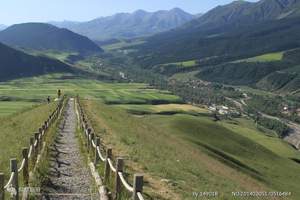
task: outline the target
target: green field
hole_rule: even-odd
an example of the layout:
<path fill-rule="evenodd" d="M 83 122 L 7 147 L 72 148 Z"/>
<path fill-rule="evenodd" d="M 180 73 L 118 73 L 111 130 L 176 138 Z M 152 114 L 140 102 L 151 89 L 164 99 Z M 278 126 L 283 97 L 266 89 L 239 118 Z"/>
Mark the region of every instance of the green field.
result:
<path fill-rule="evenodd" d="M 107 45 L 103 45 L 100 47 L 107 51 L 114 51 L 130 47 L 141 44 L 145 43 L 145 41 L 138 39 L 136 40 L 130 41 L 122 40 L 119 42 Z"/>
<path fill-rule="evenodd" d="M 33 136 L 36 131 L 38 130 L 54 109 L 55 104 L 42 104 L 42 105 L 31 107 L 30 109 L 22 110 L 22 112 L 19 112 L 12 115 L 4 116 L 0 116 L 0 144 L 1 148 L 0 149 L 0 171 L 5 172 L 6 176 L 8 175 L 9 167 L 9 162 L 10 158 L 16 158 L 20 161 L 22 147 L 29 147 L 29 138 Z M 0 113 L 4 112 L 1 107 Z M 11 102 L 11 107 L 14 103 L 15 102 Z M 25 108 L 28 106 L 26 103 Z M 20 102 L 16 102 L 17 105 Z"/>
<path fill-rule="evenodd" d="M 237 61 L 234 62 L 268 62 L 281 61 L 283 58 L 284 52 L 273 52 L 275 53 L 262 54 L 264 55 L 257 56 L 250 58 L 244 59 Z"/>
<path fill-rule="evenodd" d="M 129 156 L 133 171 L 142 170 L 149 176 L 158 178 L 155 180 L 151 180 L 147 192 L 153 196 L 157 195 L 155 185 L 162 179 L 167 181 L 161 187 L 176 191 L 176 195 L 164 194 L 157 198 L 174 199 L 194 199 L 191 195 L 193 191 L 219 191 L 221 199 L 229 199 L 232 191 L 265 191 L 276 190 L 292 191 L 295 197 L 299 195 L 299 179 L 292 175 L 300 172 L 299 164 L 289 158 L 300 159 L 300 154 L 287 144 L 278 138 L 267 136 L 255 127 L 254 123 L 245 119 L 232 120 L 215 123 L 210 116 L 194 116 L 189 113 L 183 114 L 167 115 L 146 115 L 142 117 L 129 114 L 122 109 L 128 110 L 128 106 L 110 106 L 97 101 L 85 101 L 85 105 L 93 122 L 94 128 L 101 133 L 106 145 L 113 146 L 116 151 Z M 140 107 L 144 111 L 146 106 Z M 138 109 L 139 105 L 133 108 Z"/>
<path fill-rule="evenodd" d="M 197 65 L 197 61 L 195 60 L 191 60 L 187 61 L 179 62 L 171 63 L 163 64 L 163 66 L 166 65 L 174 65 L 184 67 L 192 67 Z"/>
<path fill-rule="evenodd" d="M 172 95 L 170 92 L 157 90 L 147 86 L 146 84 L 134 83 L 130 84 L 116 83 L 104 83 L 99 81 L 91 80 L 79 79 L 75 77 L 70 77 L 67 79 L 63 76 L 59 74 L 51 75 L 40 77 L 24 79 L 20 79 L 0 84 L 0 96 L 10 97 L 12 99 L 19 99 L 29 101 L 45 101 L 48 95 L 54 98 L 59 88 L 65 93 L 74 95 L 78 94 L 90 99 L 100 99 L 109 104 L 119 104 L 120 102 L 129 104 L 158 103 L 162 102 L 165 103 L 181 103 L 182 101 L 179 97 Z"/>
<path fill-rule="evenodd" d="M 0 101 L 0 117 L 3 116 L 5 116 L 20 112 L 21 111 L 32 108 L 33 105 L 35 105 L 35 103 L 31 102 L 18 101 L 14 102 L 10 101 Z"/>
<path fill-rule="evenodd" d="M 296 175 L 300 173 L 300 165 L 291 159 L 300 159 L 300 153 L 279 138 L 267 136 L 262 130 L 258 129 L 252 121 L 244 118 L 215 122 L 209 112 L 204 108 L 183 104 L 182 100 L 169 92 L 154 89 L 145 84 L 137 83 L 107 83 L 99 81 L 82 79 L 69 75 L 56 74 L 39 77 L 14 80 L 0 84 L 0 97 L 5 97 L 6 101 L 0 101 L 1 114 L 0 137 L 1 152 L 0 171 L 8 171 L 9 158 L 18 154 L 23 146 L 28 143 L 29 137 L 48 115 L 53 106 L 44 103 L 47 96 L 56 97 L 57 88 L 72 96 L 79 94 L 95 130 L 102 138 L 104 145 L 113 147 L 114 155 L 128 156 L 126 170 L 131 173 L 136 172 L 144 172 L 146 181 L 145 193 L 156 199 L 195 199 L 191 193 L 198 191 L 219 191 L 219 199 L 231 199 L 231 191 L 290 191 L 293 195 L 288 199 L 296 199 L 300 194 L 299 186 L 300 180 Z M 18 141 L 16 146 L 11 146 L 15 141 Z"/>
<path fill-rule="evenodd" d="M 36 56 L 46 56 L 52 58 L 57 59 L 63 62 L 66 62 L 67 61 L 69 56 L 74 55 L 78 55 L 78 53 L 76 52 L 66 52 L 51 50 L 37 51 L 31 50 L 27 50 L 26 52 Z"/>
<path fill-rule="evenodd" d="M 124 109 L 133 114 L 141 115 L 146 114 L 174 114 L 183 113 L 193 115 L 209 114 L 210 113 L 207 109 L 194 106 L 185 104 L 172 104 L 152 105 L 147 105 L 149 104 L 143 105 L 134 105 L 122 104 L 117 106 Z"/>

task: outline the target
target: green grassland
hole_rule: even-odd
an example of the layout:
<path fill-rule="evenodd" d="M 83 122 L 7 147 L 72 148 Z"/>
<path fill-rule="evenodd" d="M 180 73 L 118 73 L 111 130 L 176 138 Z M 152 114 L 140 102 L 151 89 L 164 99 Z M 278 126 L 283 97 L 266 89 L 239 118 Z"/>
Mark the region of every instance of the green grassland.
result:
<path fill-rule="evenodd" d="M 54 75 L 49 75 L 40 77 L 20 79 L 0 84 L 0 96 L 5 96 L 14 99 L 21 99 L 31 101 L 44 101 L 49 94 L 52 98 L 56 97 L 57 90 L 60 89 L 67 94 L 78 94 L 87 98 L 94 99 L 100 99 L 109 104 L 117 104 L 121 102 L 129 104 L 158 103 L 162 102 L 165 103 L 181 103 L 182 101 L 179 97 L 172 95 L 170 92 L 166 91 L 157 90 L 147 86 L 146 84 L 134 83 L 130 84 L 116 83 L 104 83 L 99 81 L 82 79 L 65 75 L 58 74 Z"/>
<path fill-rule="evenodd" d="M 133 114 L 141 115 L 146 114 L 173 114 L 184 113 L 192 115 L 194 115 L 208 114 L 210 113 L 207 109 L 194 106 L 186 104 L 171 104 L 151 105 L 147 104 L 139 105 L 134 105 L 122 104 L 117 106 L 124 109 Z"/>
<path fill-rule="evenodd" d="M 76 52 L 65 52 L 53 50 L 36 51 L 34 50 L 26 50 L 26 52 L 31 54 L 35 56 L 46 56 L 52 58 L 57 59 L 63 62 L 64 62 L 68 61 L 68 57 L 72 55 L 78 55 L 78 53 Z"/>
<path fill-rule="evenodd" d="M 34 135 L 34 134 L 41 126 L 48 117 L 53 110 L 54 110 L 55 104 L 41 104 L 43 105 L 38 105 L 25 110 L 23 109 L 19 112 L 11 115 L 5 116 L 0 116 L 0 147 L 1 145 L 0 152 L 0 171 L 5 172 L 6 175 L 8 175 L 9 165 L 9 158 L 16 158 L 20 161 L 22 147 L 29 147 L 29 138 Z M 1 107 L 0 113 L 4 112 Z M 12 106 L 15 102 L 11 102 Z"/>
<path fill-rule="evenodd" d="M 190 61 L 177 62 L 173 63 L 169 63 L 163 64 L 163 66 L 170 65 L 175 65 L 181 67 L 192 67 L 197 65 L 197 61 L 195 60 L 188 60 Z"/>
<path fill-rule="evenodd" d="M 114 51 L 127 48 L 137 45 L 139 45 L 144 43 L 146 42 L 140 39 L 138 39 L 136 40 L 131 41 L 123 40 L 119 41 L 119 42 L 107 45 L 102 45 L 101 48 L 102 48 L 106 51 Z"/>
<path fill-rule="evenodd" d="M 65 93 L 73 96 L 79 94 L 82 99 L 90 119 L 97 134 L 101 135 L 103 141 L 106 146 L 112 146 L 116 155 L 128 156 L 126 169 L 131 173 L 136 172 L 145 172 L 146 184 L 145 194 L 150 195 L 155 199 L 195 199 L 191 192 L 200 191 L 219 191 L 219 199 L 231 199 L 231 191 L 292 191 L 292 196 L 288 199 L 295 199 L 300 195 L 298 174 L 300 173 L 300 165 L 291 159 L 300 159 L 300 154 L 285 142 L 276 137 L 269 137 L 251 121 L 245 118 L 215 122 L 206 109 L 190 105 L 183 104 L 182 100 L 169 92 L 154 89 L 145 84 L 137 83 L 107 83 L 94 80 L 83 79 L 67 74 L 55 74 L 40 77 L 13 80 L 0 84 L 0 97 L 5 97 L 11 101 L 0 102 L 5 108 L 5 104 L 11 106 L 14 113 L 1 118 L 0 131 L 0 144 L 6 148 L 0 148 L 1 161 L 1 169 L 8 170 L 9 157 L 15 156 L 28 141 L 32 133 L 47 116 L 52 105 L 43 104 L 48 95 L 55 99 L 57 89 L 61 89 Z M 18 146 L 10 145 L 17 140 Z"/>
<path fill-rule="evenodd" d="M 158 178 L 149 182 L 147 192 L 153 196 L 157 195 L 155 184 L 161 180 L 167 180 L 166 184 L 160 187 L 166 187 L 176 192 L 180 197 L 169 196 L 168 199 L 194 199 L 191 195 L 193 191 L 219 191 L 221 199 L 230 199 L 232 191 L 250 191 L 281 190 L 293 192 L 292 200 L 299 195 L 299 181 L 295 174 L 300 172 L 299 164 L 289 158 L 300 159 L 300 154 L 286 143 L 277 138 L 267 136 L 255 127 L 254 123 L 245 119 L 232 120 L 219 122 L 214 122 L 210 116 L 194 116 L 189 113 L 170 115 L 145 115 L 141 118 L 124 111 L 128 106 L 110 106 L 96 101 L 85 101 L 85 106 L 97 132 L 101 133 L 106 145 L 111 146 L 123 155 L 128 155 L 133 166 L 140 166 L 132 170 L 142 170 L 149 176 Z M 161 196 L 168 197 L 167 193 Z M 140 108 L 135 105 L 135 109 Z"/>
<path fill-rule="evenodd" d="M 284 51 L 283 52 L 279 52 L 269 53 L 257 56 L 250 58 L 239 60 L 235 62 L 268 62 L 281 61 L 283 59 Z"/>
<path fill-rule="evenodd" d="M 199 70 L 197 70 L 195 71 L 189 72 L 177 73 L 170 77 L 170 79 L 175 79 L 181 81 L 186 81 L 194 79 L 197 79 L 196 75 L 199 73 Z"/>
<path fill-rule="evenodd" d="M 33 108 L 31 107 L 34 105 L 36 104 L 32 102 L 20 101 L 0 101 L 0 117 L 10 115 L 24 110 L 25 109 Z"/>

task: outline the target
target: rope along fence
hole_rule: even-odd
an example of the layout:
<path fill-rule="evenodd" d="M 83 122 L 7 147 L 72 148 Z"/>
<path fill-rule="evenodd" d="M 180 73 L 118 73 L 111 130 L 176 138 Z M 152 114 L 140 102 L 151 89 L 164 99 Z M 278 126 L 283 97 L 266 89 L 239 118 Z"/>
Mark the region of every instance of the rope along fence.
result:
<path fill-rule="evenodd" d="M 116 160 L 115 165 L 112 158 L 112 149 L 108 148 L 103 151 L 107 154 L 105 155 L 101 152 L 100 143 L 100 138 L 96 136 L 93 130 L 89 124 L 86 116 L 78 98 L 77 99 L 77 105 L 79 113 L 80 127 L 81 130 L 84 134 L 85 140 L 86 138 L 87 150 L 89 152 L 93 152 L 93 156 L 94 156 L 93 160 L 95 166 L 101 162 L 104 163 L 104 184 L 107 185 L 111 177 L 111 172 L 115 174 L 114 191 L 114 195 L 113 200 L 119 199 L 123 189 L 125 189 L 132 194 L 132 200 L 144 200 L 143 193 L 143 186 L 144 182 L 143 179 L 143 175 L 138 174 L 134 174 L 133 179 L 133 183 L 132 185 L 128 183 L 124 175 L 125 174 L 124 169 L 124 159 L 119 157 Z"/>
<path fill-rule="evenodd" d="M 24 187 L 29 187 L 29 175 L 30 170 L 34 171 L 41 158 L 41 155 L 45 146 L 46 146 L 45 140 L 45 136 L 50 127 L 60 115 L 63 107 L 64 98 L 62 98 L 53 112 L 49 116 L 42 126 L 38 130 L 38 132 L 34 134 L 34 137 L 31 137 L 30 140 L 29 148 L 22 148 L 22 155 L 23 159 L 22 159 L 20 167 L 18 169 L 17 163 L 18 163 L 16 158 L 10 159 L 10 177 L 7 183 L 5 183 L 5 177 L 4 173 L 0 173 L 0 200 L 5 200 L 5 192 L 9 192 L 11 195 L 11 199 L 18 200 L 20 196 L 20 190 L 19 183 L 20 179 L 19 175 L 22 175 Z M 24 188 L 24 192 L 27 190 Z"/>

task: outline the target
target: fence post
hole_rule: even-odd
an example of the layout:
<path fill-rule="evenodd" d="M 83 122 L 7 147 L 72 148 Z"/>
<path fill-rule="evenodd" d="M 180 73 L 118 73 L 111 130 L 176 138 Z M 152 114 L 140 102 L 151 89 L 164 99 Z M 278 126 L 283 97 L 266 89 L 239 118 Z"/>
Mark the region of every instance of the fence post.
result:
<path fill-rule="evenodd" d="M 23 171 L 23 177 L 24 185 L 27 186 L 28 186 L 29 178 L 29 173 L 28 158 L 28 148 L 23 148 L 22 153 L 23 158 L 25 161 Z"/>
<path fill-rule="evenodd" d="M 31 156 L 31 160 L 34 161 L 35 153 L 34 140 L 34 138 L 32 137 L 30 137 L 30 145 L 32 148 Z"/>
<path fill-rule="evenodd" d="M 118 172 L 123 172 L 124 162 L 125 161 L 121 158 L 117 158 L 116 165 L 116 169 L 115 184 L 115 198 L 113 199 L 117 200 L 119 196 L 119 195 L 121 192 L 121 180 L 118 174 Z"/>
<path fill-rule="evenodd" d="M 4 200 L 5 198 L 5 196 L 4 183 L 5 185 L 4 180 L 4 174 L 2 173 L 0 173 L 0 200 Z"/>
<path fill-rule="evenodd" d="M 134 175 L 133 188 L 133 194 L 132 199 L 135 200 L 139 200 L 137 193 L 139 192 L 142 193 L 143 191 L 143 175 L 137 174 Z"/>
<path fill-rule="evenodd" d="M 106 157 L 105 166 L 104 179 L 104 183 L 107 184 L 108 184 L 108 183 L 110 176 L 110 168 L 109 164 L 108 159 L 112 159 L 112 149 L 110 148 L 108 148 L 106 152 Z"/>
<path fill-rule="evenodd" d="M 18 172 L 17 161 L 15 158 L 10 160 L 11 173 L 15 173 L 14 174 L 12 182 L 12 186 L 15 190 L 15 194 L 13 194 L 13 196 L 15 200 L 19 200 L 19 193 Z"/>
<path fill-rule="evenodd" d="M 95 157 L 94 164 L 97 165 L 99 161 L 99 157 L 97 149 L 99 148 L 100 151 L 100 138 L 98 137 L 97 136 L 95 141 L 97 142 L 95 142 L 96 146 L 95 151 Z"/>
<path fill-rule="evenodd" d="M 45 132 L 48 127 L 48 122 L 46 121 L 44 122 L 45 130 Z"/>
<path fill-rule="evenodd" d="M 34 137 L 35 139 L 34 144 L 36 140 L 37 142 L 37 147 L 36 145 L 35 150 L 36 156 L 37 156 L 39 152 L 39 142 L 40 144 L 39 139 L 39 133 L 35 133 Z"/>
<path fill-rule="evenodd" d="M 43 134 L 43 129 L 41 128 L 39 128 L 39 146 L 41 150 L 42 148 L 43 136 L 42 132 Z"/>
<path fill-rule="evenodd" d="M 87 150 L 89 154 L 90 151 L 90 138 L 91 130 L 89 127 L 87 130 L 88 134 L 87 135 Z"/>
<path fill-rule="evenodd" d="M 93 150 L 92 152 L 93 148 L 93 144 L 92 144 L 94 140 L 95 135 L 96 134 L 92 133 L 90 135 L 90 151 L 91 149 L 90 153 L 91 151 L 93 155 Z"/>

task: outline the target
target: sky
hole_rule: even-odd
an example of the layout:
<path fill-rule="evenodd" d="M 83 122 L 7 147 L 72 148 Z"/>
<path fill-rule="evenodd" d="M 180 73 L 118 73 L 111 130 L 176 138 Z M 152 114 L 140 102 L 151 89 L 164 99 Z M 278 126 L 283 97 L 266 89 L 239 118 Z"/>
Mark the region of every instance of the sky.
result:
<path fill-rule="evenodd" d="M 141 9 L 148 11 L 167 10 L 176 7 L 182 8 L 184 10 L 193 14 L 203 13 L 217 6 L 229 3 L 234 0 L 2 0 L 0 4 L 0 24 L 10 25 L 12 24 L 28 22 L 37 22 L 60 21 L 66 20 L 75 21 L 86 21 L 103 16 L 107 16 L 121 12 L 132 12 L 136 10 Z M 249 0 L 254 1 L 256 0 Z"/>

